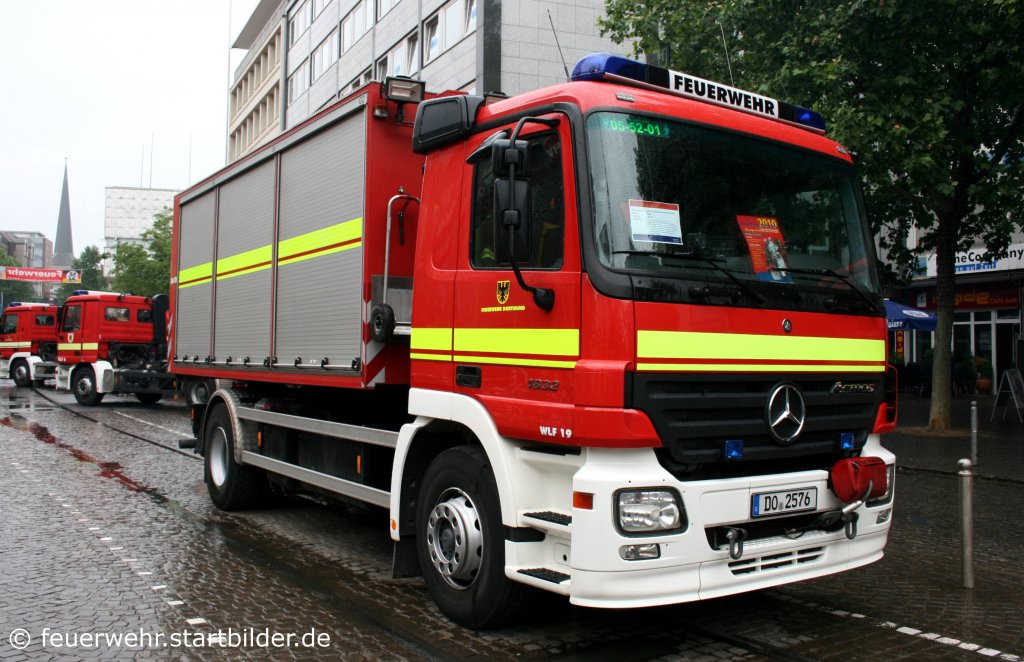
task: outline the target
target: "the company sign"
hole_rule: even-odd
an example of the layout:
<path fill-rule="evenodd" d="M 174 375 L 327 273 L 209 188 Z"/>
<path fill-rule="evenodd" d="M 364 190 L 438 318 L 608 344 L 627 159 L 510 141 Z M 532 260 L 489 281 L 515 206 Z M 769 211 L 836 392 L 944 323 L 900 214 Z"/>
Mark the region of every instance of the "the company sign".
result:
<path fill-rule="evenodd" d="M 77 270 L 48 269 L 9 266 L 0 268 L 0 280 L 10 280 L 34 282 L 81 283 L 81 272 Z"/>
<path fill-rule="evenodd" d="M 956 253 L 955 260 L 955 273 L 965 273 L 1002 271 L 1017 269 L 1024 269 L 1024 244 L 1014 244 L 1009 247 L 1007 257 L 996 260 L 985 260 L 985 248 L 976 248 L 966 251 Z M 937 266 L 936 257 L 933 253 L 927 260 L 927 266 L 926 277 L 932 278 L 937 277 Z"/>

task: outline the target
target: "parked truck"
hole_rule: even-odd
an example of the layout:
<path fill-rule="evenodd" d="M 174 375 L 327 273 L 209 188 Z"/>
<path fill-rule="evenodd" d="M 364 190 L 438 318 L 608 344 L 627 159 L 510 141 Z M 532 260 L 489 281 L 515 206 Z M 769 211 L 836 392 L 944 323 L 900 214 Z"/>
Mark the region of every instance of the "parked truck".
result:
<path fill-rule="evenodd" d="M 57 354 L 56 389 L 71 390 L 79 404 L 90 406 L 99 404 L 107 393 L 131 393 L 142 403 L 155 404 L 167 392 L 174 392 L 175 377 L 167 372 L 167 337 L 168 297 L 163 294 L 151 297 L 121 293 L 78 290 L 69 297 L 61 309 L 57 329 Z"/>
<path fill-rule="evenodd" d="M 10 377 L 18 387 L 40 385 L 47 379 L 53 377 L 56 368 L 57 342 L 55 321 L 59 310 L 58 306 L 46 303 L 11 302 L 4 310 L 0 322 L 0 375 Z"/>
<path fill-rule="evenodd" d="M 642 607 L 712 598 L 841 572 L 881 559 L 892 512 L 894 458 L 878 441 L 895 423 L 895 374 L 886 367 L 886 327 L 871 237 L 849 151 L 824 136 L 824 121 L 813 111 L 699 78 L 601 53 L 578 62 L 571 82 L 509 98 L 447 93 L 433 97 L 408 78 L 370 84 L 176 197 L 172 262 L 172 369 L 190 399 L 208 492 L 218 508 L 232 510 L 257 505 L 270 491 L 311 492 L 389 509 L 395 576 L 421 575 L 442 612 L 467 627 L 496 626 L 521 611 L 532 588 L 563 594 L 575 605 L 611 608 Z"/>

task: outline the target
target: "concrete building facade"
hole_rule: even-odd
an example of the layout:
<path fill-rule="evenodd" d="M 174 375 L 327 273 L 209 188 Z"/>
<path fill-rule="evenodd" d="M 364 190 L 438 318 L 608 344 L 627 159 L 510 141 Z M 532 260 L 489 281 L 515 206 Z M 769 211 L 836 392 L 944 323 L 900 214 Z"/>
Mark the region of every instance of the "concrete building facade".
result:
<path fill-rule="evenodd" d="M 28 268 L 40 268 L 45 269 L 54 268 L 54 246 L 50 239 L 41 233 L 30 231 L 0 231 L 0 246 L 11 256 L 15 258 L 20 266 Z M 49 283 L 31 283 L 35 297 L 40 301 L 48 300 L 53 285 Z"/>
<path fill-rule="evenodd" d="M 127 187 L 105 187 L 104 235 L 104 252 L 109 256 L 103 260 L 103 275 L 109 279 L 113 268 L 113 256 L 120 244 L 143 244 L 142 234 L 152 226 L 155 215 L 165 209 L 173 209 L 173 199 L 179 190 Z"/>
<path fill-rule="evenodd" d="M 473 93 L 500 92 L 513 95 L 563 81 L 577 60 L 590 52 L 607 51 L 628 54 L 632 47 L 617 46 L 601 35 L 597 23 L 604 10 L 604 0 L 344 0 L 262 0 L 232 45 L 249 51 L 237 70 L 230 94 L 230 113 L 227 155 L 229 163 L 274 138 L 365 83 L 399 74 L 424 80 L 431 91 L 461 90 Z"/>

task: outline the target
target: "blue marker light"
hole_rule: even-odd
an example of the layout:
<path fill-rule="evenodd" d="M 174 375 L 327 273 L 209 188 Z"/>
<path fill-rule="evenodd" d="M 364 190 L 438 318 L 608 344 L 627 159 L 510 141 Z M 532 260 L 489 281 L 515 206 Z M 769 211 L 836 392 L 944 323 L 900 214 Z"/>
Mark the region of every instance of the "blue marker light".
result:
<path fill-rule="evenodd" d="M 850 432 L 845 432 L 840 434 L 840 448 L 843 450 L 852 450 L 854 447 L 854 441 L 855 437 L 854 433 Z"/>
<path fill-rule="evenodd" d="M 724 442 L 724 449 L 725 459 L 730 460 L 735 460 L 742 459 L 744 454 L 744 441 L 739 439 L 731 439 Z"/>

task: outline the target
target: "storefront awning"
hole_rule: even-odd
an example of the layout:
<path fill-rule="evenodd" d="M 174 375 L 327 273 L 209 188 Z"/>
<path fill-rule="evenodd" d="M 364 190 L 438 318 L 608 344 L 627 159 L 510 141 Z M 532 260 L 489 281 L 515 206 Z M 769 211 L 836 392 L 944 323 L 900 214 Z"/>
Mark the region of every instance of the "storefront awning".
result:
<path fill-rule="evenodd" d="M 934 331 L 936 327 L 936 318 L 933 314 L 889 300 L 885 300 L 888 328 L 890 330 L 911 330 Z"/>

